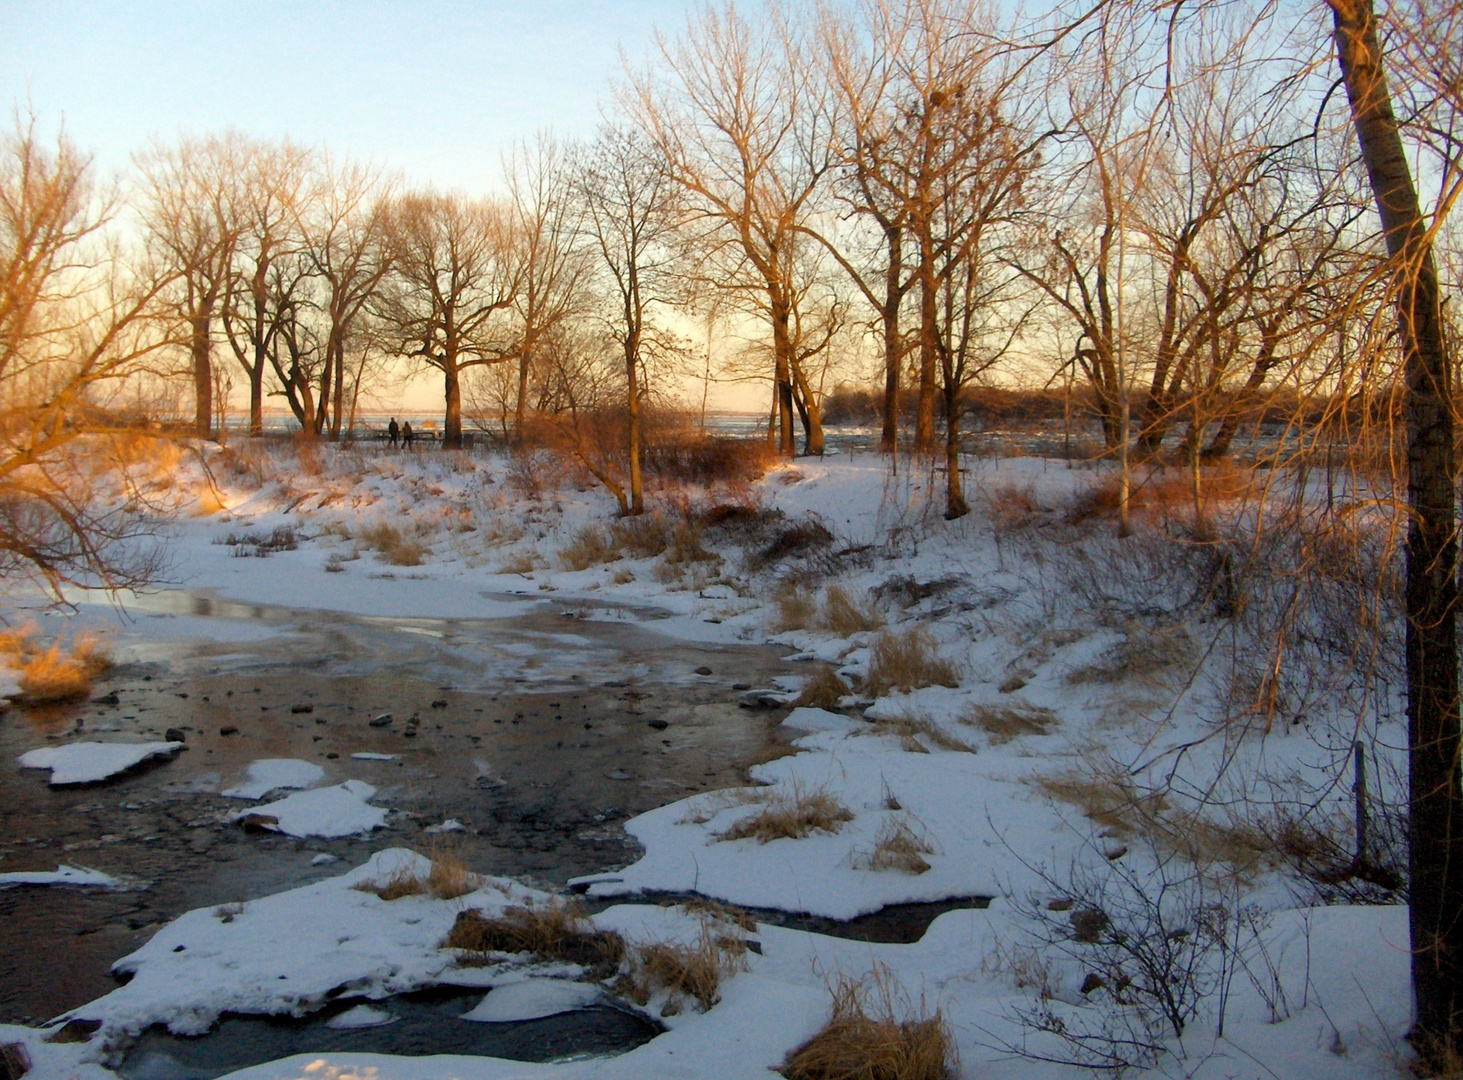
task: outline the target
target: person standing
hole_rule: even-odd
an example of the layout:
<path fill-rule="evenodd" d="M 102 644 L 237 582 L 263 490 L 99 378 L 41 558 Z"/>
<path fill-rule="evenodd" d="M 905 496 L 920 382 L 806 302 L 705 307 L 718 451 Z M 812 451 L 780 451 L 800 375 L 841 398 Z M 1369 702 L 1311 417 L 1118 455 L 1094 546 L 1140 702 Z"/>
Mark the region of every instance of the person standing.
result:
<path fill-rule="evenodd" d="M 413 431 L 409 419 L 401 429 L 402 443 L 404 449 L 411 449 L 413 440 Z"/>
<path fill-rule="evenodd" d="M 393 448 L 397 447 L 400 430 L 397 422 L 393 415 L 390 419 L 387 429 L 389 447 Z"/>

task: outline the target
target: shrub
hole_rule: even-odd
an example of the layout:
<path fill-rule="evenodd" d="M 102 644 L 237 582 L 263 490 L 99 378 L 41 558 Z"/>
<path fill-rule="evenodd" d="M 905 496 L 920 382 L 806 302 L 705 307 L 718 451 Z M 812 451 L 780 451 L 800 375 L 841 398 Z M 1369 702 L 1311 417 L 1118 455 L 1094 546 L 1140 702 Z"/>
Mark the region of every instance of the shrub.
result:
<path fill-rule="evenodd" d="M 816 831 L 836 833 L 843 823 L 853 820 L 855 814 L 824 788 L 807 793 L 795 788 L 790 794 L 779 792 L 767 799 L 757 813 L 742 818 L 717 835 L 718 840 L 734 840 L 752 838 L 764 844 L 777 839 L 801 839 Z"/>
<path fill-rule="evenodd" d="M 461 911 L 442 946 L 464 953 L 459 962 L 471 965 L 483 965 L 491 962 L 491 954 L 533 953 L 536 958 L 576 964 L 607 975 L 617 969 L 625 955 L 625 942 L 618 933 L 594 930 L 579 906 L 553 900 L 540 907 L 510 906 L 494 919 L 475 909 Z"/>
<path fill-rule="evenodd" d="M 810 519 L 792 524 L 782 529 L 768 542 L 746 558 L 748 569 L 755 571 L 793 557 L 824 550 L 834 541 L 833 533 L 819 522 Z"/>
<path fill-rule="evenodd" d="M 279 526 L 267 534 L 257 532 L 229 533 L 220 542 L 234 549 L 233 554 L 237 557 L 255 557 L 264 558 L 275 552 L 296 550 L 298 546 L 298 538 L 293 528 L 286 526 Z"/>
<path fill-rule="evenodd" d="M 872 647 L 868 673 L 863 689 L 874 698 L 893 690 L 906 691 L 931 686 L 955 687 L 959 683 L 953 663 L 939 657 L 933 637 L 924 628 L 914 627 L 902 633 L 890 631 L 881 634 Z"/>
<path fill-rule="evenodd" d="M 910 1018 L 911 1009 L 887 968 L 880 966 L 866 979 L 855 981 L 840 975 L 833 990 L 832 1016 L 821 1032 L 791 1053 L 779 1071 L 789 1080 L 948 1080 L 958 1074 L 958 1061 L 952 1034 L 939 1009 L 931 1016 Z"/>

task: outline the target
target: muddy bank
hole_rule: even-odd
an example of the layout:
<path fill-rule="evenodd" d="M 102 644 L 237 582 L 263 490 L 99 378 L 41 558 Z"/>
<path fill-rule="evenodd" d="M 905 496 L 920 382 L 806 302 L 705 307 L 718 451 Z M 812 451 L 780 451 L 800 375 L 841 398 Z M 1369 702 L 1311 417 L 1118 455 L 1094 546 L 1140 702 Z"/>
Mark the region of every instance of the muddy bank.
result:
<path fill-rule="evenodd" d="M 222 614 L 193 605 L 189 617 L 253 619 L 279 630 L 258 641 L 181 641 L 133 651 L 143 658 L 115 669 L 85 704 L 11 711 L 0 718 L 0 870 L 51 870 L 60 862 L 91 867 L 134 882 L 133 891 L 102 892 L 30 887 L 0 891 L 0 1022 L 37 1023 L 111 990 L 110 963 L 143 943 L 158 926 L 189 908 L 251 899 L 337 873 L 385 847 L 450 848 L 475 870 L 548 885 L 626 864 L 638 856 L 620 827 L 624 819 L 691 793 L 743 783 L 750 765 L 782 750 L 769 732 L 782 713 L 740 709 L 734 684 L 761 685 L 791 670 L 773 649 L 686 645 L 630 624 L 581 621 L 539 609 L 512 620 L 442 622 L 356 619 L 260 609 Z M 326 785 L 354 778 L 379 788 L 375 802 L 391 809 L 386 828 L 360 839 L 323 840 L 244 832 L 225 817 L 253 803 L 221 796 L 253 759 L 295 757 L 320 764 Z M 99 786 L 52 790 L 43 771 L 18 769 L 15 758 L 31 748 L 86 737 L 118 741 L 161 738 L 170 727 L 183 731 L 188 748 L 176 758 Z M 462 831 L 427 833 L 448 819 Z M 392 756 L 386 760 L 353 760 L 361 752 Z"/>

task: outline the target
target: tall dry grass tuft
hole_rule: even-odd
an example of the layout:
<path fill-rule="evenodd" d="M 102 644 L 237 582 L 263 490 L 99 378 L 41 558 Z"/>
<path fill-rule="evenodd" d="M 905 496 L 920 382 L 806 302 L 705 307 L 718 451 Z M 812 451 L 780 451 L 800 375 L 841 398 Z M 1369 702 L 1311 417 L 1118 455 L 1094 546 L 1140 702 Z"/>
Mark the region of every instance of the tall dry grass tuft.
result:
<path fill-rule="evenodd" d="M 811 625 L 817 612 L 817 604 L 815 598 L 804 588 L 799 586 L 791 588 L 777 597 L 777 615 L 774 621 L 774 629 L 779 632 L 804 629 Z"/>
<path fill-rule="evenodd" d="M 483 884 L 483 877 L 469 870 L 454 852 L 445 849 L 432 852 L 430 869 L 424 878 L 408 865 L 400 866 L 383 881 L 364 881 L 354 886 L 357 891 L 369 892 L 388 902 L 414 895 L 429 895 L 437 899 L 455 899 L 478 890 Z"/>
<path fill-rule="evenodd" d="M 832 585 L 825 591 L 822 624 L 824 628 L 842 637 L 847 637 L 856 633 L 881 629 L 885 623 L 877 609 L 871 604 L 858 604 L 840 586 Z"/>
<path fill-rule="evenodd" d="M 383 521 L 360 532 L 360 538 L 377 553 L 382 560 L 390 565 L 406 567 L 421 566 L 430 550 L 418 541 L 404 536 L 397 528 Z"/>
<path fill-rule="evenodd" d="M 875 871 L 895 871 L 917 876 L 929 870 L 930 865 L 923 856 L 935 853 L 933 843 L 923 829 L 906 814 L 885 821 L 876 837 L 873 850 L 857 860 L 855 865 Z"/>
<path fill-rule="evenodd" d="M 913 1010 L 889 970 L 880 965 L 867 977 L 859 981 L 840 975 L 833 989 L 833 1012 L 827 1025 L 809 1041 L 792 1052 L 779 1071 L 789 1080 L 950 1080 L 959 1073 L 958 1057 L 952 1032 L 939 1009 L 930 1016 L 908 1017 Z"/>
<path fill-rule="evenodd" d="M 764 844 L 777 839 L 801 839 L 816 831 L 836 833 L 844 823 L 853 820 L 854 813 L 825 788 L 807 792 L 795 788 L 790 793 L 780 791 L 766 798 L 758 812 L 737 821 L 716 836 L 718 840 L 754 839 Z"/>
<path fill-rule="evenodd" d="M 815 669 L 813 674 L 803 686 L 794 705 L 832 710 L 837 708 L 843 698 L 851 692 L 849 687 L 830 665 L 820 664 Z"/>
<path fill-rule="evenodd" d="M 652 942 L 634 945 L 628 953 L 629 970 L 615 988 L 643 1007 L 658 993 L 665 993 L 666 1000 L 660 1011 L 665 1016 L 677 1015 L 686 999 L 691 999 L 703 1013 L 720 1001 L 721 981 L 744 967 L 748 946 L 737 925 L 711 916 L 703 916 L 697 940 L 690 944 L 675 942 Z"/>
<path fill-rule="evenodd" d="M 876 697 L 891 691 L 907 691 L 930 686 L 956 687 L 959 683 L 955 665 L 939 656 L 936 644 L 929 631 L 921 627 L 914 627 L 903 632 L 887 631 L 873 642 L 867 677 L 862 688 L 867 694 Z"/>
<path fill-rule="evenodd" d="M 625 955 L 625 942 L 617 932 L 595 930 L 579 905 L 563 903 L 555 899 L 544 905 L 531 907 L 509 906 L 498 917 L 490 917 L 475 909 L 461 911 L 442 946 L 460 951 L 459 962 L 471 966 L 490 964 L 494 954 L 532 953 L 539 959 L 578 964 L 606 976 L 617 969 Z"/>
<path fill-rule="evenodd" d="M 94 635 L 82 634 L 76 637 L 67 650 L 59 638 L 44 650 L 32 648 L 30 637 L 21 637 L 19 658 L 15 665 L 18 670 L 18 681 L 24 700 L 36 703 L 73 701 L 83 699 L 89 695 L 97 678 L 113 665 L 101 640 Z"/>

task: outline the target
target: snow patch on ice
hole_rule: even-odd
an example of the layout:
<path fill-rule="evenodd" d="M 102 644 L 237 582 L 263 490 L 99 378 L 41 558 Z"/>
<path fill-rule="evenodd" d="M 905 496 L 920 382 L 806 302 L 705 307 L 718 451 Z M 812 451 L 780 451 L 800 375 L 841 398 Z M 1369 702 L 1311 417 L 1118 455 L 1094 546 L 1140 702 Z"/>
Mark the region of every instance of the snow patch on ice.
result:
<path fill-rule="evenodd" d="M 246 781 L 220 792 L 225 797 L 248 799 L 259 799 L 278 789 L 299 789 L 310 788 L 324 777 L 324 770 L 319 765 L 299 759 L 270 758 L 253 761 L 247 766 Z"/>
<path fill-rule="evenodd" d="M 152 758 L 170 757 L 185 744 L 178 742 L 116 743 L 83 742 L 32 750 L 20 756 L 19 763 L 24 768 L 51 769 L 50 786 L 62 786 L 95 783 L 125 772 Z"/>
<path fill-rule="evenodd" d="M 383 825 L 388 812 L 385 808 L 371 806 L 367 800 L 376 795 L 376 788 L 360 780 L 347 780 L 340 785 L 296 794 L 279 801 L 262 805 L 232 814 L 230 820 L 236 821 L 248 816 L 265 828 L 297 837 L 313 836 L 331 838 L 367 833 Z"/>
<path fill-rule="evenodd" d="M 464 1020 L 494 1023 L 516 1022 L 536 1019 L 589 1007 L 601 998 L 599 987 L 583 983 L 556 979 L 526 979 L 522 981 L 496 987 L 474 1008 L 460 1017 Z"/>
<path fill-rule="evenodd" d="M 125 887 L 120 880 L 100 871 L 81 867 L 75 867 L 62 864 L 54 871 L 25 871 L 0 873 L 0 890 L 23 885 L 88 887 L 110 889 L 119 889 Z"/>

